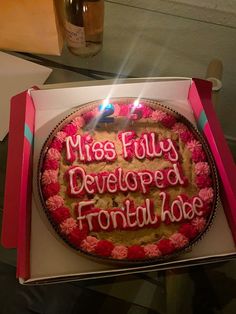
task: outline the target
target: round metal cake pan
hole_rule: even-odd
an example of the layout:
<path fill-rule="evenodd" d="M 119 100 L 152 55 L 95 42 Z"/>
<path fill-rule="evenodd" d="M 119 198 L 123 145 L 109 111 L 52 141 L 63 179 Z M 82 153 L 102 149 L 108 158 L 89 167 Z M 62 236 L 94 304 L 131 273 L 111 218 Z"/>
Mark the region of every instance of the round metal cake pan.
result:
<path fill-rule="evenodd" d="M 219 189 L 218 176 L 213 156 L 205 138 L 191 122 L 180 113 L 166 105 L 161 104 L 158 100 L 142 98 L 138 101 L 140 101 L 154 109 L 161 109 L 175 116 L 179 122 L 183 122 L 193 133 L 197 139 L 201 142 L 207 157 L 210 166 L 212 177 L 212 184 L 214 191 L 214 197 L 211 214 L 203 231 L 191 241 L 190 241 L 188 245 L 169 255 L 162 256 L 157 258 L 151 258 L 143 260 L 130 259 L 122 260 L 107 258 L 91 254 L 80 249 L 74 246 L 64 237 L 60 233 L 57 225 L 52 220 L 46 208 L 46 206 L 42 192 L 40 183 L 42 163 L 52 139 L 59 130 L 68 123 L 76 116 L 92 110 L 102 103 L 104 99 L 97 100 L 74 108 L 71 111 L 65 118 L 60 121 L 50 133 L 43 145 L 39 158 L 37 172 L 37 188 L 39 196 L 41 208 L 39 210 L 43 209 L 52 226 L 54 230 L 58 235 L 58 237 L 64 241 L 67 245 L 81 254 L 93 260 L 108 263 L 127 266 L 133 266 L 154 264 L 167 262 L 175 259 L 181 255 L 188 252 L 203 239 L 204 235 L 208 232 L 211 225 L 212 225 L 219 200 Z M 137 99 L 133 97 L 122 97 L 116 98 L 114 97 L 109 99 L 111 103 L 132 103 Z"/>

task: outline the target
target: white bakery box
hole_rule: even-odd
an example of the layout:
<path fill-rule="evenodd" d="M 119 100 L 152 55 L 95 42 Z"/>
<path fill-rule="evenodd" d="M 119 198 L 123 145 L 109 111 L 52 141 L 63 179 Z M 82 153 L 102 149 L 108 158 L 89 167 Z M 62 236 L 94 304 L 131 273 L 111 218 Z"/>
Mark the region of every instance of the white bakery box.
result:
<path fill-rule="evenodd" d="M 2 234 L 2 243 L 5 248 L 17 248 L 17 276 L 22 284 L 38 284 L 54 282 L 60 282 L 113 276 L 188 266 L 228 260 L 236 257 L 235 243 L 236 239 L 236 168 L 211 102 L 211 83 L 205 80 L 186 78 L 143 78 L 119 81 L 113 84 L 109 81 L 97 81 L 81 82 L 76 84 L 52 85 L 33 88 L 13 97 L 11 101 L 11 112 L 8 148 L 8 154 Z M 181 255 L 174 260 L 139 266 L 126 266 L 97 262 L 79 253 L 68 246 L 57 235 L 48 221 L 43 210 L 37 201 L 37 190 L 35 182 L 37 175 L 37 160 L 42 146 L 49 133 L 73 108 L 88 102 L 109 97 L 131 97 L 156 99 L 181 113 L 199 128 L 205 136 L 213 153 L 221 181 L 221 201 L 212 224 L 202 240 L 192 247 L 190 251 Z"/>

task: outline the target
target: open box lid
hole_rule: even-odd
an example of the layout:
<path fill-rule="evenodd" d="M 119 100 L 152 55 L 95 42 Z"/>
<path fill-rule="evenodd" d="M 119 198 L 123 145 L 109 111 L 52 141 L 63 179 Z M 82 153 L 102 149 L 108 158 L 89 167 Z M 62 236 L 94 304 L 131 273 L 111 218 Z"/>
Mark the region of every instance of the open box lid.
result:
<path fill-rule="evenodd" d="M 30 242 L 30 212 L 31 192 L 30 185 L 27 184 L 31 170 L 32 147 L 29 138 L 32 138 L 34 122 L 34 108 L 33 99 L 38 108 L 44 103 L 47 107 L 50 103 L 50 113 L 47 118 L 49 120 L 54 117 L 55 111 L 63 113 L 66 111 L 64 99 L 67 98 L 68 103 L 77 105 L 100 98 L 105 98 L 108 94 L 111 98 L 113 93 L 116 97 L 124 96 L 124 84 L 116 84 L 115 86 L 105 85 L 103 80 L 103 85 L 99 82 L 100 86 L 93 87 L 93 93 L 91 93 L 91 87 L 58 88 L 56 91 L 57 95 L 57 102 L 53 105 L 53 97 L 54 90 L 36 91 L 32 91 L 31 96 L 27 93 L 21 94 L 12 99 L 12 114 L 10 127 L 9 146 L 9 154 L 8 165 L 7 172 L 2 239 L 4 245 L 8 247 L 18 247 L 18 276 L 24 278 L 28 278 L 30 269 L 29 264 Z M 159 99 L 166 99 L 168 94 L 168 100 L 178 99 L 181 106 L 181 100 L 191 98 L 191 102 L 195 116 L 200 126 L 210 141 L 209 143 L 215 155 L 217 164 L 220 174 L 230 172 L 230 175 L 223 176 L 224 180 L 224 186 L 229 186 L 230 193 L 226 195 L 227 202 L 232 207 L 225 207 L 227 216 L 231 222 L 231 231 L 235 237 L 235 184 L 236 180 L 234 163 L 226 143 L 224 139 L 212 105 L 210 102 L 211 88 L 211 83 L 201 80 L 193 80 L 186 78 L 161 78 L 148 80 L 148 84 L 144 84 L 138 79 L 129 85 L 128 96 L 132 96 L 137 97 L 137 91 L 132 94 L 137 86 L 142 87 L 142 93 L 141 97 L 150 97 L 150 92 L 154 90 L 157 94 Z M 15 109 L 17 105 L 21 104 L 24 115 L 19 115 Z M 14 164 L 15 156 L 24 156 L 19 164 Z M 14 144 L 17 138 L 21 144 L 16 152 Z M 55 119 L 53 119 L 46 132 L 55 125 Z M 16 122 L 22 128 L 15 132 L 14 129 Z M 44 114 L 41 112 L 38 117 L 38 127 L 40 127 L 40 117 Z M 193 113 L 187 110 L 184 115 L 191 116 Z M 214 126 L 217 136 L 213 136 L 212 125 Z M 12 190 L 12 181 L 17 188 Z M 16 228 L 8 228 L 9 224 Z M 229 166 L 228 170 L 225 170 L 225 166 Z M 222 156 L 221 149 L 225 150 Z M 14 146 L 13 152 L 10 148 Z M 42 136 L 41 141 L 46 137 Z M 102 89 L 105 94 L 101 94 Z M 74 96 L 75 89 L 77 92 Z M 158 82 L 158 90 L 156 83 Z M 175 89 L 171 88 L 175 85 Z M 60 121 L 60 114 L 58 118 Z"/>

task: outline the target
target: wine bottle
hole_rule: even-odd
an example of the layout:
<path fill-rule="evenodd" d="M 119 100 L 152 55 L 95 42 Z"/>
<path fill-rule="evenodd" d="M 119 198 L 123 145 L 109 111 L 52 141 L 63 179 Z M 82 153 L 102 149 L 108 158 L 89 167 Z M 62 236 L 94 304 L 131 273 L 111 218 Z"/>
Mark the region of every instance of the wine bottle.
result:
<path fill-rule="evenodd" d="M 65 17 L 64 21 L 65 35 L 68 49 L 74 54 L 84 57 L 92 56 L 96 54 L 100 51 L 102 47 L 103 35 L 104 11 L 104 0 L 64 0 L 64 5 Z"/>

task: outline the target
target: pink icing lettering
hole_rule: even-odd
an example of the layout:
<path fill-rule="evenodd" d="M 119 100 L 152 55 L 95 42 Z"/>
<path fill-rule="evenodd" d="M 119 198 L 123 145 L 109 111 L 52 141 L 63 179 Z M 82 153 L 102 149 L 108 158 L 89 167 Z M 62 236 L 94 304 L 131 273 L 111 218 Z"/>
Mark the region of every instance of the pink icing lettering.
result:
<path fill-rule="evenodd" d="M 92 176 L 87 174 L 86 176 L 86 180 L 85 180 L 84 184 L 86 191 L 88 191 L 89 194 L 93 194 L 95 193 L 95 189 L 93 187 L 95 180 L 96 179 Z"/>
<path fill-rule="evenodd" d="M 106 181 L 105 182 L 106 178 L 106 177 L 102 175 L 97 176 L 95 175 L 94 177 L 97 189 L 97 191 L 101 194 L 103 194 L 105 192 L 106 186 L 105 187 Z"/>
<path fill-rule="evenodd" d="M 132 172 L 133 171 L 128 171 L 126 174 L 125 178 L 125 182 L 127 186 L 127 189 L 131 191 L 136 191 L 138 187 L 138 181 L 137 183 L 136 173 Z"/>
<path fill-rule="evenodd" d="M 145 157 L 150 158 L 160 157 L 166 155 L 168 159 L 172 162 L 178 162 L 178 154 L 173 143 L 171 139 L 165 139 L 158 142 L 158 135 L 154 132 L 147 133 L 143 133 L 140 138 L 135 139 L 136 135 L 134 131 L 126 131 L 128 132 L 123 132 L 119 135 L 119 139 L 120 139 L 122 143 L 123 155 L 124 159 L 130 160 L 134 157 L 141 160 L 145 158 Z"/>
<path fill-rule="evenodd" d="M 79 145 L 80 137 L 78 137 L 68 136 L 66 139 L 66 158 L 69 162 L 73 162 L 75 159 L 75 154 L 74 149 L 76 149 Z M 81 157 L 80 155 L 80 159 L 81 161 Z M 80 151 L 81 153 L 81 150 Z"/>
<path fill-rule="evenodd" d="M 164 188 L 163 179 L 164 179 L 164 175 L 162 171 L 158 170 L 156 172 L 155 170 L 154 177 L 154 182 L 157 188 Z"/>
<path fill-rule="evenodd" d="M 108 141 L 104 143 L 105 158 L 109 161 L 111 161 L 116 159 L 116 154 L 115 147 L 114 143 Z"/>
<path fill-rule="evenodd" d="M 78 166 L 74 166 L 68 169 L 65 176 L 68 182 L 68 194 L 71 196 L 82 197 L 85 193 L 92 194 L 98 193 L 102 194 L 107 192 L 111 193 L 115 193 L 118 191 L 133 191 L 131 192 L 140 191 L 145 194 L 149 192 L 151 187 L 164 188 L 169 186 L 184 185 L 185 181 L 180 166 L 181 165 L 173 164 L 173 168 L 169 168 L 158 170 L 154 172 L 146 170 L 136 171 L 128 171 L 125 174 L 121 168 L 117 168 L 112 172 L 102 172 L 95 174 L 87 174 L 83 168 Z"/>
<path fill-rule="evenodd" d="M 129 156 L 127 149 L 128 147 L 132 146 L 132 141 L 133 141 L 131 137 L 131 141 L 127 141 L 129 136 L 130 138 L 133 134 L 133 132 L 124 132 L 121 134 L 121 138 L 123 150 L 123 155 L 125 159 Z"/>
<path fill-rule="evenodd" d="M 78 211 L 77 220 L 79 225 L 80 231 L 83 227 L 83 222 L 82 224 L 83 220 L 87 217 L 84 215 L 82 215 L 82 212 L 83 208 L 89 206 L 87 205 L 92 205 L 94 204 L 94 200 L 91 200 L 87 201 L 83 201 L 78 204 L 77 211 Z M 89 225 L 89 229 L 92 226 L 90 222 L 88 221 Z"/>
<path fill-rule="evenodd" d="M 115 170 L 115 172 L 118 177 L 118 182 L 119 190 L 125 192 L 123 191 L 127 191 L 127 184 L 125 187 L 125 184 L 123 176 L 123 172 L 122 168 L 119 168 Z"/>
<path fill-rule="evenodd" d="M 140 179 L 141 189 L 143 193 L 147 193 L 145 192 L 149 191 L 149 187 L 150 185 L 153 181 L 153 177 L 151 173 L 147 171 L 142 171 L 144 172 L 138 172 L 138 175 Z"/>
<path fill-rule="evenodd" d="M 104 155 L 103 144 L 100 142 L 94 142 L 92 146 L 92 151 L 94 154 L 94 156 L 95 160 L 100 161 L 104 159 Z"/>
<path fill-rule="evenodd" d="M 167 174 L 167 178 L 170 184 L 173 185 L 173 186 L 178 184 L 183 185 L 184 183 L 184 182 L 180 175 L 180 172 L 176 164 L 173 164 L 173 169 L 169 169 L 168 173 Z"/>
<path fill-rule="evenodd" d="M 122 220 L 122 227 L 125 228 L 127 227 L 127 224 L 125 214 L 121 211 L 112 211 L 110 215 L 111 215 L 111 217 L 114 229 L 116 229 L 118 227 L 118 223 L 117 222 L 118 218 L 116 217 L 120 217 Z"/>
<path fill-rule="evenodd" d="M 192 199 L 188 201 L 183 199 L 182 195 L 177 196 L 177 199 L 173 200 L 171 204 L 166 192 L 162 192 L 159 194 L 162 200 L 161 215 L 161 221 L 166 221 L 166 219 L 168 219 L 172 222 L 177 222 L 182 220 L 183 219 L 191 220 L 196 216 L 200 216 L 204 213 L 199 209 L 203 208 L 203 203 L 201 199 L 197 196 L 193 197 Z M 178 211 L 178 216 L 177 214 Z"/>
<path fill-rule="evenodd" d="M 148 199 L 146 199 L 144 205 L 136 208 L 133 207 L 133 203 L 130 202 L 127 198 L 124 202 L 124 210 L 117 209 L 113 210 L 107 210 L 107 211 L 100 209 L 88 210 L 82 213 L 84 207 L 95 204 L 93 200 L 89 201 L 83 201 L 77 204 L 77 217 L 79 228 L 82 229 L 83 223 L 87 223 L 90 231 L 108 230 L 109 231 L 119 229 L 130 229 L 138 227 L 142 228 L 146 226 L 151 227 L 159 222 L 159 218 L 154 212 L 154 207 L 152 202 Z M 94 227 L 97 225 L 99 226 L 99 230 Z"/>
<path fill-rule="evenodd" d="M 137 159 L 144 159 L 146 155 L 146 152 L 144 143 L 143 139 L 139 139 L 134 142 L 134 153 Z"/>
<path fill-rule="evenodd" d="M 85 182 L 83 179 L 85 175 L 85 172 L 83 168 L 74 166 L 76 167 L 69 168 L 71 169 L 66 173 L 66 177 L 69 181 L 69 184 L 68 189 L 69 195 L 81 195 L 85 194 L 83 192 L 85 186 Z M 81 178 L 80 183 L 81 181 L 81 185 L 79 188 L 78 185 L 78 178 Z M 87 185 L 87 191 L 89 191 Z"/>
<path fill-rule="evenodd" d="M 125 205 L 127 213 L 127 225 L 132 228 L 132 227 L 136 227 L 138 223 L 137 220 L 133 219 L 134 220 L 132 224 L 131 220 L 133 216 L 134 218 L 136 217 L 136 213 L 134 210 L 132 213 L 131 209 L 131 205 L 130 207 L 131 203 L 130 200 L 126 200 L 125 203 Z"/>
<path fill-rule="evenodd" d="M 175 148 L 171 139 L 167 139 L 164 141 L 160 141 L 159 144 L 160 142 L 160 147 L 162 151 L 162 152 L 167 153 L 168 153 L 168 157 L 170 161 L 174 162 L 178 161 L 178 154 Z"/>
<path fill-rule="evenodd" d="M 102 230 L 107 230 L 109 228 L 110 222 L 110 216 L 108 212 L 109 211 L 101 210 L 100 210 L 98 214 L 98 221 L 100 226 Z M 106 220 L 106 224 L 104 226 L 103 222 L 102 217 L 101 218 L 102 214 L 104 216 Z"/>
<path fill-rule="evenodd" d="M 86 134 L 82 136 L 77 134 L 78 135 L 67 136 L 65 142 L 66 140 L 66 157 L 67 161 L 73 163 L 71 162 L 75 161 L 77 157 L 79 161 L 87 162 L 98 161 L 114 161 L 117 157 L 115 149 L 114 143 L 108 141 L 102 142 L 97 141 L 93 141 L 93 139 L 90 135 L 86 135 Z"/>
<path fill-rule="evenodd" d="M 181 204 L 180 200 L 174 200 L 171 206 L 171 209 L 170 209 L 172 217 L 174 217 L 176 222 L 178 222 L 182 220 L 183 218 L 183 214 L 181 206 Z M 178 212 L 178 216 L 177 214 Z"/>
<path fill-rule="evenodd" d="M 117 182 L 117 178 L 115 174 L 114 173 L 110 173 L 107 178 L 107 190 L 111 193 L 116 193 L 118 188 Z"/>

